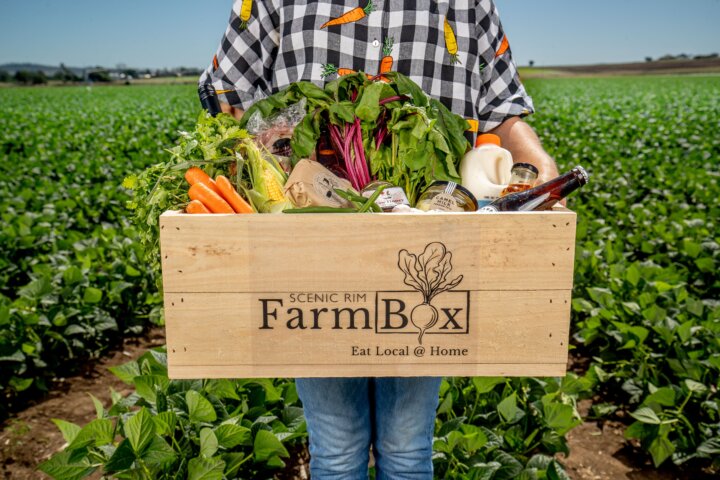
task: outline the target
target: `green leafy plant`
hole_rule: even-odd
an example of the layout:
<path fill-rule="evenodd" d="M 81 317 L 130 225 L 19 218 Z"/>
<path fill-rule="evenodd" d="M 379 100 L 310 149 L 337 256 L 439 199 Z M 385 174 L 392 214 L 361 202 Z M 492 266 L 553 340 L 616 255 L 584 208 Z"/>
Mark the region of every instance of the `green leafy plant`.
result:
<path fill-rule="evenodd" d="M 569 374 L 565 379 L 512 379 L 499 377 L 453 378 L 444 380 L 441 387 L 434 442 L 436 478 L 453 479 L 477 478 L 498 480 L 515 478 L 532 479 L 563 479 L 567 477 L 561 465 L 553 456 L 558 453 L 569 454 L 565 434 L 583 421 L 575 408 L 578 395 L 589 393 L 590 382 Z"/>
<path fill-rule="evenodd" d="M 39 466 L 40 470 L 59 480 L 68 480 L 88 477 L 98 470 L 114 478 L 175 479 L 265 478 L 284 466 L 290 452 L 303 442 L 307 435 L 302 409 L 299 405 L 294 383 L 282 380 L 171 380 L 167 378 L 166 355 L 163 349 L 149 351 L 138 360 L 111 369 L 116 376 L 133 387 L 136 391 L 125 398 L 113 391 L 113 405 L 107 410 L 93 397 L 98 417 L 83 427 L 61 420 L 54 420 L 68 444 L 64 450 Z"/>

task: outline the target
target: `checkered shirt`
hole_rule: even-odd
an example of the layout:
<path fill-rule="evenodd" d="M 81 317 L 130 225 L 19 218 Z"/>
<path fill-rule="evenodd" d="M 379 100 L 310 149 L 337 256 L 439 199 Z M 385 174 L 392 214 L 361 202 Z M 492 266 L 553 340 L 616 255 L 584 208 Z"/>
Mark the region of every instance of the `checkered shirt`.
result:
<path fill-rule="evenodd" d="M 427 93 L 442 102 L 452 111 L 467 118 L 482 132 L 491 130 L 510 117 L 527 115 L 533 111 L 532 101 L 520 81 L 501 24 L 497 10 L 492 0 L 370 0 L 340 0 L 253 0 L 249 18 L 242 14 L 243 0 L 235 0 L 229 23 L 212 63 L 200 79 L 200 84 L 213 83 L 221 101 L 245 110 L 254 102 L 301 80 L 310 81 L 321 86 L 349 69 L 374 75 L 378 73 L 385 53 L 393 57 L 391 70 L 406 74 Z M 346 23 L 322 27 L 327 22 L 354 10 L 355 17 Z M 448 27 L 453 31 L 457 46 L 446 40 Z M 388 39 L 392 40 L 392 48 L 387 48 Z"/>

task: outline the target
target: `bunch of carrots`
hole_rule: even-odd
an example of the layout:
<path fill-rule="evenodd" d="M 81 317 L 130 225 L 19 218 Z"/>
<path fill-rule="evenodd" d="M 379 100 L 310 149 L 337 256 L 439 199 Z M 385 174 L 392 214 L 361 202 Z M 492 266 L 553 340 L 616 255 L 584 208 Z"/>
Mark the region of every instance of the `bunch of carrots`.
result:
<path fill-rule="evenodd" d="M 220 174 L 214 180 L 198 167 L 192 167 L 185 172 L 185 178 L 191 186 L 188 193 L 191 201 L 185 209 L 187 213 L 193 214 L 202 213 L 206 214 L 217 213 L 234 214 L 253 213 L 253 208 L 237 191 L 232 185 L 228 178 Z"/>

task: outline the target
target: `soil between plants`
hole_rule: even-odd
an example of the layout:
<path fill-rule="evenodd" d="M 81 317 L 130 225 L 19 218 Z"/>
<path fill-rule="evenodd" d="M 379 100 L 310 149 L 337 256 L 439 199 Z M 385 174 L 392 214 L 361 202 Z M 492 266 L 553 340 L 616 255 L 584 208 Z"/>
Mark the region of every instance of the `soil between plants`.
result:
<path fill-rule="evenodd" d="M 59 418 L 83 425 L 95 418 L 96 414 L 89 393 L 97 397 L 106 407 L 110 405 L 110 387 L 125 395 L 133 390 L 113 375 L 107 368 L 136 359 L 149 349 L 164 345 L 164 328 L 151 329 L 144 337 L 125 339 L 122 348 L 93 364 L 82 374 L 59 381 L 45 398 L 17 413 L 2 425 L 0 436 L 0 479 L 26 480 L 49 479 L 46 475 L 36 470 L 37 465 L 64 447 L 65 441 L 51 419 Z M 683 472 L 670 465 L 656 471 L 648 461 L 647 457 L 623 436 L 625 424 L 619 419 L 599 421 L 587 421 L 569 432 L 568 439 L 571 453 L 569 457 L 558 456 L 572 480 L 701 480 L 713 478 L 700 472 Z M 279 472 L 276 478 L 280 480 L 308 480 L 309 460 L 307 449 L 299 448 L 293 452 L 287 467 Z M 581 414 L 586 415 L 593 402 L 586 400 L 579 404 Z M 573 370 L 582 370 L 582 359 L 573 359 Z M 101 478 L 99 472 L 91 478 Z"/>
<path fill-rule="evenodd" d="M 36 470 L 36 466 L 63 448 L 65 442 L 60 432 L 50 419 L 57 418 L 84 425 L 96 417 L 95 408 L 88 394 L 92 394 L 100 400 L 106 408 L 111 404 L 110 387 L 124 395 L 129 394 L 133 389 L 119 380 L 109 371 L 108 367 L 119 365 L 138 358 L 149 349 L 164 345 L 164 328 L 153 328 L 142 337 L 125 339 L 121 348 L 88 367 L 82 374 L 60 380 L 46 396 L 16 414 L 4 423 L 0 435 L 0 479 L 26 480 L 45 479 L 51 478 Z"/>

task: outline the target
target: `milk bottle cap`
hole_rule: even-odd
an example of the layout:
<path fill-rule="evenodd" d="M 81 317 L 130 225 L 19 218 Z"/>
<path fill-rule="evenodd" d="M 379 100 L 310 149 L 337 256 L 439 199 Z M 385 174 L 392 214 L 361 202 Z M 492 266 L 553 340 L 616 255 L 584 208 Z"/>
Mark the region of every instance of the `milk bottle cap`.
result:
<path fill-rule="evenodd" d="M 482 134 L 477 137 L 475 144 L 476 149 L 482 145 L 487 144 L 492 144 L 496 145 L 500 147 L 501 143 L 500 137 L 494 134 Z"/>

